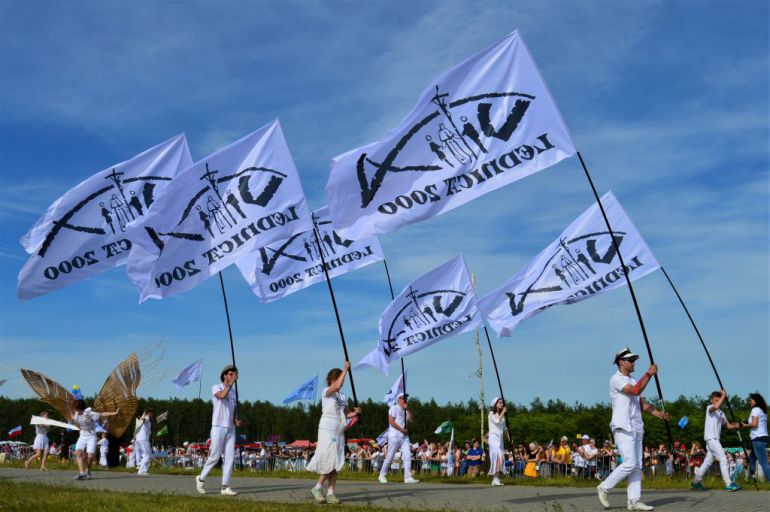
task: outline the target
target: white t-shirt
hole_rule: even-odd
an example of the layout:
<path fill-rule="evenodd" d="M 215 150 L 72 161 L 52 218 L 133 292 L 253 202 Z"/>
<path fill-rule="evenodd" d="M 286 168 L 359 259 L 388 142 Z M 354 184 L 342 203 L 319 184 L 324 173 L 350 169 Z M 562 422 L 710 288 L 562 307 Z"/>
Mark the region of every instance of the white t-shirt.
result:
<path fill-rule="evenodd" d="M 216 397 L 215 394 L 225 389 L 225 385 L 221 383 L 212 386 L 212 399 L 213 403 L 212 426 L 219 427 L 234 428 L 234 415 L 236 403 L 235 391 L 232 386 L 227 396 L 223 399 Z"/>
<path fill-rule="evenodd" d="M 767 421 L 767 414 L 758 407 L 753 407 L 750 413 L 749 422 L 751 423 L 753 417 L 758 417 L 757 427 L 750 430 L 750 439 L 754 439 L 759 437 L 768 436 Z"/>
<path fill-rule="evenodd" d="M 505 416 L 498 416 L 498 414 L 492 411 L 489 411 L 488 416 L 488 428 L 489 434 L 495 434 L 502 437 L 505 424 Z"/>
<path fill-rule="evenodd" d="M 144 419 L 140 427 L 136 430 L 135 435 L 135 439 L 138 441 L 147 441 L 150 437 L 151 427 L 151 423 L 149 419 Z"/>
<path fill-rule="evenodd" d="M 399 404 L 395 404 L 390 407 L 388 413 L 390 417 L 394 418 L 396 424 L 403 428 L 406 428 L 406 410 L 398 405 Z M 388 436 L 403 436 L 404 434 L 392 426 L 389 425 L 389 429 Z"/>
<path fill-rule="evenodd" d="M 76 413 L 75 422 L 80 429 L 80 435 L 83 436 L 95 435 L 96 426 L 95 422 L 99 420 L 102 414 L 95 412 L 89 407 L 85 409 L 82 413 Z"/>
<path fill-rule="evenodd" d="M 637 382 L 632 376 L 624 376 L 619 370 L 611 378 L 609 382 L 609 390 L 612 407 L 612 419 L 610 424 L 611 430 L 620 429 L 630 432 L 639 432 L 643 431 L 643 422 L 641 412 L 641 404 L 640 397 L 625 394 L 622 390 L 628 384 L 634 386 Z"/>
<path fill-rule="evenodd" d="M 583 451 L 586 457 L 587 464 L 589 467 L 596 466 L 597 462 L 598 448 L 594 447 L 590 443 L 582 446 Z M 593 456 L 593 458 L 589 459 L 590 456 Z"/>
<path fill-rule="evenodd" d="M 722 425 L 727 424 L 727 419 L 723 412 L 720 408 L 710 413 L 711 406 L 709 404 L 706 409 L 706 413 L 704 431 L 704 440 L 707 441 L 712 440 L 719 441 L 720 439 Z"/>
<path fill-rule="evenodd" d="M 327 396 L 328 387 L 323 389 L 322 394 L 322 415 L 319 423 L 319 427 L 328 430 L 339 431 L 344 424 L 344 410 L 348 404 L 346 397 L 341 392 L 337 391 Z"/>

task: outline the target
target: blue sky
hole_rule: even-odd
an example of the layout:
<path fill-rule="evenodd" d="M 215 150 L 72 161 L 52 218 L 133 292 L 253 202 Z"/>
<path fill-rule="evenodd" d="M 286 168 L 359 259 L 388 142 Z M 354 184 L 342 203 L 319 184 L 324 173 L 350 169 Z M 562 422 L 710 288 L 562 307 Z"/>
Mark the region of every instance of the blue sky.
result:
<path fill-rule="evenodd" d="M 17 241 L 53 200 L 89 175 L 184 131 L 196 160 L 279 116 L 312 209 L 322 207 L 330 159 L 375 139 L 398 123 L 433 77 L 518 28 L 532 51 L 601 193 L 612 190 L 685 297 L 730 393 L 769 392 L 768 273 L 768 5 L 764 1 L 572 2 L 195 2 L 1 1 L 0 12 L 0 379 L 10 378 L 0 393 L 12 397 L 33 396 L 17 371 L 21 366 L 41 371 L 69 387 L 77 383 L 88 395 L 96 392 L 111 369 L 129 353 L 162 341 L 162 357 L 139 389 L 145 397 L 197 397 L 197 385 L 179 394 L 169 382 L 172 374 L 199 357 L 204 359 L 204 385 L 211 385 L 230 355 L 219 280 L 211 279 L 191 292 L 141 305 L 122 268 L 24 303 L 16 301 L 16 279 L 27 256 Z M 438 217 L 380 237 L 397 291 L 410 280 L 462 252 L 477 277 L 479 296 L 493 290 L 549 243 L 594 200 L 576 157 Z M 612 354 L 625 345 L 644 352 L 644 342 L 626 289 L 573 305 L 554 308 L 523 323 L 509 339 L 493 340 L 507 398 L 527 404 L 535 397 L 587 403 L 606 401 Z M 342 363 L 342 352 L 326 285 L 315 286 L 271 304 L 260 304 L 234 266 L 224 272 L 233 325 L 242 398 L 278 402 L 303 381 Z M 634 284 L 667 399 L 709 392 L 718 386 L 700 344 L 662 273 L 655 273 Z M 410 394 L 442 403 L 478 397 L 476 336 L 455 337 L 407 358 Z M 378 316 L 390 301 L 383 266 L 376 264 L 333 281 L 352 360 L 358 360 L 375 345 Z M 370 370 L 354 374 L 359 397 L 381 399 L 394 379 Z M 485 386 L 488 398 L 497 388 L 488 352 L 484 347 Z"/>

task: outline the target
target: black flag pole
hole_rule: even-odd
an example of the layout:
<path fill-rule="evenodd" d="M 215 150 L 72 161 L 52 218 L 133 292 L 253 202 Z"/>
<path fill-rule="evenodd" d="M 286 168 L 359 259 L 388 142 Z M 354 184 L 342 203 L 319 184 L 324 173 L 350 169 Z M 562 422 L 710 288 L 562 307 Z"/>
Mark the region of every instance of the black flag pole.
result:
<path fill-rule="evenodd" d="M 686 305 L 673 282 L 663 266 L 660 266 L 661 270 L 666 278 L 684 310 L 705 352 L 717 380 L 720 389 L 725 389 L 713 360 L 703 338 Z M 726 395 L 726 403 L 732 422 L 735 423 L 736 419 L 728 395 Z M 739 430 L 736 431 L 738 437 L 745 454 L 749 453 L 748 452 L 747 446 Z M 755 486 L 758 490 L 757 478 L 749 465 L 749 472 L 753 479 Z"/>
<path fill-rule="evenodd" d="M 344 353 L 345 361 L 349 363 L 349 357 L 343 330 L 335 297 L 328 272 L 326 264 L 322 245 L 320 235 L 315 224 L 315 217 L 313 217 L 313 230 L 316 246 L 321 259 L 321 263 L 330 295 L 335 314 Z M 358 407 L 357 395 L 356 392 L 353 378 L 352 367 L 348 372 L 353 396 L 354 406 Z"/>
<path fill-rule="evenodd" d="M 234 345 L 229 309 L 221 270 L 218 274 L 220 282 L 223 299 L 227 322 L 230 345 L 231 352 L 232 366 L 237 367 L 235 360 Z M 239 397 L 238 384 L 236 379 L 235 383 L 236 405 L 236 411 L 235 409 L 236 418 L 240 420 Z M 240 469 L 243 470 L 242 450 L 238 449 Z M 236 444 L 238 444 L 239 438 L 237 425 L 235 429 Z"/>
<path fill-rule="evenodd" d="M 651 364 L 655 364 L 649 340 L 638 303 L 633 287 L 618 244 L 608 218 L 586 165 L 580 152 L 578 150 L 577 155 L 579 159 L 601 212 L 620 262 L 632 300 L 645 343 L 649 359 Z M 665 411 L 662 391 L 659 376 L 657 373 L 653 376 L 655 382 L 661 407 L 661 410 Z M 673 438 L 668 420 L 664 420 L 665 425 L 671 452 L 673 455 Z"/>
<path fill-rule="evenodd" d="M 387 263 L 387 262 L 383 257 L 383 260 L 390 292 L 391 300 L 392 302 L 395 298 L 394 293 Z M 403 392 L 406 397 L 407 391 L 407 387 L 405 371 L 405 364 L 402 356 L 400 359 L 401 365 L 401 369 L 403 388 Z"/>

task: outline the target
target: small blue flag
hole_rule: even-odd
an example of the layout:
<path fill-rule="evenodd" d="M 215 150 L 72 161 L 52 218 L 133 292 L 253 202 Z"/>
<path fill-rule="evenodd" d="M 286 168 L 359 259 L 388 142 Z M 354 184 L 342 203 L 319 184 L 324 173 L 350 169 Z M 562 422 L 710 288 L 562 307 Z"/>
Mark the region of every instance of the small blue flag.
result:
<path fill-rule="evenodd" d="M 687 416 L 683 416 L 678 422 L 677 425 L 681 428 L 679 429 L 684 429 L 688 423 L 688 418 Z"/>
<path fill-rule="evenodd" d="M 288 396 L 283 402 L 284 405 L 297 400 L 308 400 L 315 401 L 317 396 L 318 384 L 318 374 L 301 385 Z"/>

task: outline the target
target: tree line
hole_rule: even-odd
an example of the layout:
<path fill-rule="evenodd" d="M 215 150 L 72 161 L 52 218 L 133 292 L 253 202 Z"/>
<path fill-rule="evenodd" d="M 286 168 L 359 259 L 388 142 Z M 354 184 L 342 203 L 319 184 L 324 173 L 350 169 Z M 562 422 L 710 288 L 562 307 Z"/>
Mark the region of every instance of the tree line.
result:
<path fill-rule="evenodd" d="M 508 422 L 514 443 L 546 443 L 564 436 L 574 440 L 578 434 L 589 434 L 599 443 L 611 438 L 609 427 L 611 408 L 606 402 L 587 406 L 579 403 L 569 405 L 560 400 L 542 401 L 537 397 L 528 406 L 516 405 L 509 407 Z M 239 404 L 239 411 L 243 424 L 239 432 L 249 441 L 273 441 L 316 440 L 318 423 L 321 413 L 320 401 L 314 404 L 298 403 L 292 406 L 285 406 L 259 401 L 254 402 L 244 401 Z M 190 400 L 145 398 L 138 401 L 137 418 L 145 407 L 153 408 L 156 416 L 168 410 L 168 421 L 153 426 L 154 444 L 177 446 L 186 441 L 205 441 L 209 436 L 212 408 L 211 402 L 196 399 Z M 433 433 L 437 426 L 447 419 L 453 422 L 456 440 L 460 442 L 480 436 L 482 416 L 485 431 L 487 408 L 482 409 L 476 400 L 440 405 L 433 400 L 425 401 L 410 397 L 409 403 L 415 419 L 410 426 L 411 441 L 447 441 L 449 436 L 440 436 Z M 694 441 L 702 441 L 707 397 L 681 397 L 666 403 L 665 408 L 670 416 L 670 424 L 674 440 L 690 444 Z M 30 417 L 47 410 L 52 419 L 62 420 L 59 413 L 37 399 L 12 399 L 0 397 L 0 431 L 3 439 L 7 439 L 7 432 L 18 425 L 23 425 L 23 433 L 13 439 L 31 443 L 34 438 L 34 429 L 29 424 Z M 387 404 L 370 400 L 359 403 L 362 409 L 360 420 L 347 433 L 348 438 L 375 438 L 387 428 Z M 668 442 L 664 422 L 645 414 L 646 446 Z M 738 421 L 748 417 L 748 402 L 744 397 L 729 397 Z M 740 446 L 736 430 L 723 430 L 723 446 Z M 127 445 L 133 436 L 133 429 L 130 425 L 120 440 Z M 60 440 L 60 429 L 52 429 L 50 437 L 54 443 Z M 688 425 L 682 429 L 676 423 L 684 416 L 688 416 Z M 165 424 L 169 433 L 159 437 L 154 436 Z M 77 433 L 69 433 L 66 442 L 74 442 Z M 730 420 L 726 405 L 722 408 Z"/>

